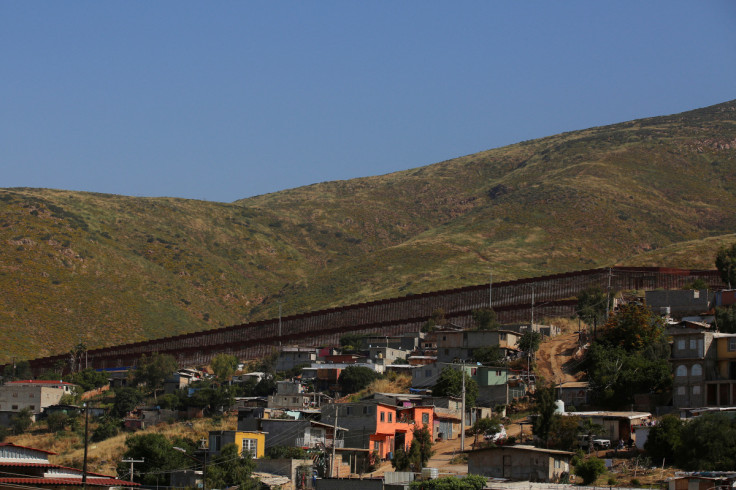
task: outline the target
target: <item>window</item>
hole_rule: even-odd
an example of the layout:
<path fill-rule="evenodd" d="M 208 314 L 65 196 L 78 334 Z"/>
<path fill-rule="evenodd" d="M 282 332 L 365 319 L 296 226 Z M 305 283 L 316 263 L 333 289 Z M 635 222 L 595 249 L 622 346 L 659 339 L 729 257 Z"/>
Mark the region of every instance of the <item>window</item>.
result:
<path fill-rule="evenodd" d="M 425 412 L 425 413 L 422 414 L 422 423 L 425 425 L 429 424 L 429 414 Z"/>
<path fill-rule="evenodd" d="M 368 410 L 369 407 L 367 406 L 363 406 L 362 412 L 364 415 L 369 413 Z"/>
<path fill-rule="evenodd" d="M 678 340 L 677 347 L 678 350 L 684 350 L 685 348 L 685 340 Z"/>
<path fill-rule="evenodd" d="M 346 408 L 346 415 L 352 415 L 352 408 L 354 407 L 349 406 L 347 407 Z"/>
<path fill-rule="evenodd" d="M 477 368 L 471 368 L 471 376 L 475 376 L 477 372 Z"/>
<path fill-rule="evenodd" d="M 385 421 L 385 412 L 382 412 L 381 410 L 380 415 L 380 421 L 383 422 Z"/>
<path fill-rule="evenodd" d="M 445 355 L 449 355 L 449 349 L 444 349 L 444 353 Z"/>
<path fill-rule="evenodd" d="M 18 393 L 17 392 L 13 392 L 12 396 L 15 398 L 19 397 L 18 396 Z"/>
<path fill-rule="evenodd" d="M 393 422 L 393 413 L 389 412 L 388 415 L 388 422 L 391 423 Z"/>
<path fill-rule="evenodd" d="M 700 386 L 698 385 L 696 385 L 692 387 L 692 394 L 695 395 L 700 395 Z"/>
<path fill-rule="evenodd" d="M 694 350 L 695 349 L 697 344 L 696 339 L 690 339 L 690 349 Z"/>
<path fill-rule="evenodd" d="M 378 441 L 374 441 L 374 451 L 380 451 L 380 442 Z"/>
<path fill-rule="evenodd" d="M 694 364 L 691 369 L 691 375 L 694 376 L 701 376 L 702 374 L 702 366 L 699 364 Z"/>
<path fill-rule="evenodd" d="M 35 405 L 30 405 L 30 409 L 33 410 L 35 410 L 36 406 L 35 408 Z"/>
<path fill-rule="evenodd" d="M 12 410 L 16 410 L 18 409 L 18 405 L 12 405 Z"/>
<path fill-rule="evenodd" d="M 732 337 L 734 338 L 729 338 L 728 350 L 731 352 L 736 351 L 736 337 Z"/>
<path fill-rule="evenodd" d="M 501 376 L 501 372 L 502 374 L 501 370 L 496 370 L 496 376 Z"/>
<path fill-rule="evenodd" d="M 221 448 L 221 436 L 219 435 L 215 435 L 212 439 L 212 444 L 214 447 L 214 451 L 219 452 Z"/>
<path fill-rule="evenodd" d="M 680 395 L 685 395 L 685 387 L 683 386 L 679 386 L 677 390 L 677 394 Z"/>
<path fill-rule="evenodd" d="M 430 369 L 426 369 L 425 372 L 425 377 L 431 377 L 432 375 L 432 370 Z"/>
<path fill-rule="evenodd" d="M 687 376 L 687 370 L 686 366 L 682 365 L 679 365 L 676 369 L 676 376 L 678 377 L 682 377 Z"/>
<path fill-rule="evenodd" d="M 242 450 L 241 454 L 249 453 L 253 458 L 257 458 L 257 439 L 252 439 L 244 438 L 242 444 Z"/>

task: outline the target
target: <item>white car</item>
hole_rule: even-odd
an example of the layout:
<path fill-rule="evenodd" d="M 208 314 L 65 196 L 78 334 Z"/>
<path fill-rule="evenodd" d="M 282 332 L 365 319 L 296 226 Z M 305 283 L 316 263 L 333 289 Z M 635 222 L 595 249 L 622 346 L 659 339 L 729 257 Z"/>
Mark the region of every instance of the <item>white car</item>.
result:
<path fill-rule="evenodd" d="M 484 434 L 484 439 L 487 441 L 494 442 L 494 443 L 507 438 L 507 435 L 505 429 L 503 425 L 500 426 L 500 431 L 494 434 Z"/>

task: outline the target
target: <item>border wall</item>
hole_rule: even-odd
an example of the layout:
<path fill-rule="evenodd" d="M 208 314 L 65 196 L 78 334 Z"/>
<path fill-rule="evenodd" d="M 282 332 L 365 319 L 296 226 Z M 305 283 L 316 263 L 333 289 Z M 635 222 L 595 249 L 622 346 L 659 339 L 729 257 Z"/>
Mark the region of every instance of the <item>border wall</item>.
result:
<path fill-rule="evenodd" d="M 280 328 L 278 318 L 147 341 L 91 350 L 87 352 L 88 365 L 96 369 L 135 365 L 140 357 L 158 352 L 173 355 L 181 366 L 203 365 L 219 353 L 231 353 L 244 360 L 268 355 L 282 345 L 297 344 L 305 346 L 339 345 L 339 338 L 347 332 L 392 336 L 419 330 L 435 310 L 444 309 L 447 320 L 464 327 L 470 327 L 472 310 L 492 305 L 501 323 L 530 322 L 533 300 L 535 318 L 574 316 L 578 292 L 596 286 L 606 290 L 609 285 L 612 292 L 624 290 L 679 289 L 697 279 L 704 280 L 712 290 L 725 287 L 717 270 L 693 270 L 647 267 L 614 267 L 580 271 L 411 295 L 282 317 Z M 29 360 L 33 372 L 50 369 L 60 361 L 67 361 L 68 354 Z"/>

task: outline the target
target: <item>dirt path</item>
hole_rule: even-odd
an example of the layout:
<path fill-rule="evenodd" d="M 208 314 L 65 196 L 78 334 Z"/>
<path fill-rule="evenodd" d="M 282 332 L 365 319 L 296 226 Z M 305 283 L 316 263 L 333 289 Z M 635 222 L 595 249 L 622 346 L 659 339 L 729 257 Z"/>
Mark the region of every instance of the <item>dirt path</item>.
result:
<path fill-rule="evenodd" d="M 575 355 L 578 350 L 578 337 L 577 333 L 559 335 L 543 342 L 537 352 L 537 375 L 546 380 L 555 383 L 575 381 L 579 381 L 580 375 L 573 374 L 575 362 Z"/>

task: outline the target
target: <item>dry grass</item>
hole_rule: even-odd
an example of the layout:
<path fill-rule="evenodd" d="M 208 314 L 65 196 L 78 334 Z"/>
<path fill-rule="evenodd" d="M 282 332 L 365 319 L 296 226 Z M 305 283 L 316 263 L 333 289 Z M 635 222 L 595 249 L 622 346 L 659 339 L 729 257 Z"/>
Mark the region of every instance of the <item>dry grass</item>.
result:
<path fill-rule="evenodd" d="M 220 419 L 198 419 L 170 424 L 163 423 L 134 433 L 125 432 L 104 441 L 96 443 L 90 443 L 88 450 L 88 465 L 89 471 L 104 474 L 115 475 L 117 466 L 125 451 L 125 442 L 128 436 L 135 434 L 160 433 L 170 439 L 176 437 L 186 437 L 196 440 L 207 437 L 209 430 L 234 430 L 237 425 L 236 415 L 232 414 Z M 83 464 L 83 438 L 77 433 L 67 430 L 57 433 L 49 433 L 46 429 L 44 424 L 37 424 L 30 432 L 15 436 L 8 437 L 6 442 L 12 442 L 19 445 L 37 448 L 57 453 L 49 458 L 52 463 L 71 467 L 82 468 Z M 90 424 L 91 431 L 95 424 Z"/>

